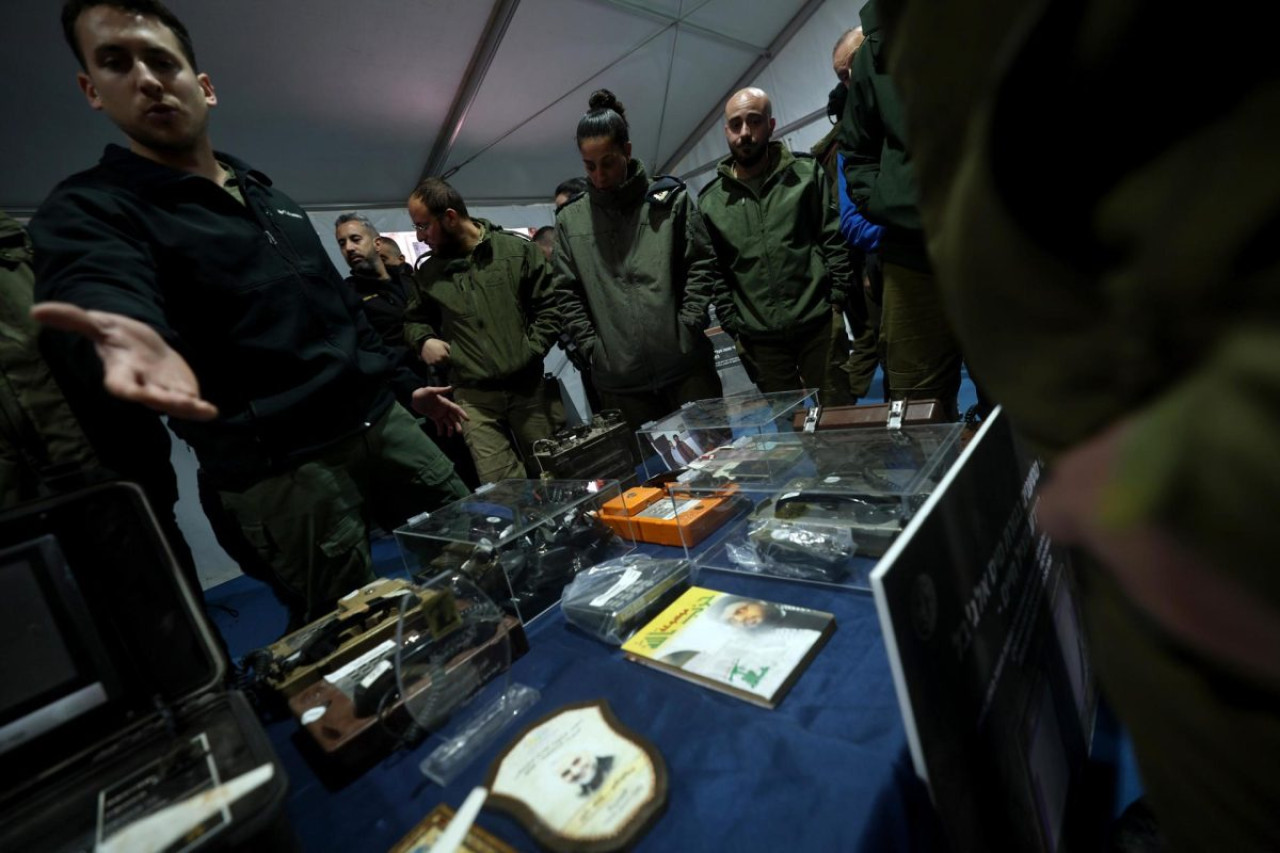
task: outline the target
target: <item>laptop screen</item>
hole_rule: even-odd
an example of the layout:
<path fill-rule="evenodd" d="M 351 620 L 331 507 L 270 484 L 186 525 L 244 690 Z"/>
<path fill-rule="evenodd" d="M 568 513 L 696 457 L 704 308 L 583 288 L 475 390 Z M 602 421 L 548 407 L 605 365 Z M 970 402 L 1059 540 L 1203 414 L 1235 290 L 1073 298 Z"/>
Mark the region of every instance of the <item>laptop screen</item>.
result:
<path fill-rule="evenodd" d="M 0 648 L 7 650 L 0 658 L 0 755 L 34 738 L 58 728 L 107 703 L 118 690 L 118 679 L 102 652 L 102 642 L 61 548 L 53 535 L 44 535 L 0 552 Z"/>

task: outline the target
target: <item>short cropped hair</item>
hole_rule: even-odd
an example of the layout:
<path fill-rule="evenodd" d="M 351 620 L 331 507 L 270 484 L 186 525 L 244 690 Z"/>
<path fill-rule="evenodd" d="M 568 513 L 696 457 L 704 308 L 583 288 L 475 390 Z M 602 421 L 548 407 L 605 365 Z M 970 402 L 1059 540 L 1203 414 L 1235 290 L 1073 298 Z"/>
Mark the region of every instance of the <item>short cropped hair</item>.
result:
<path fill-rule="evenodd" d="M 64 37 L 83 69 L 87 70 L 87 64 L 75 34 L 75 26 L 80 16 L 91 8 L 105 6 L 157 19 L 171 30 L 177 39 L 184 55 L 194 69 L 198 70 L 193 42 L 187 28 L 176 15 L 158 0 L 66 0 L 61 11 L 61 21 Z"/>
<path fill-rule="evenodd" d="M 834 46 L 832 52 L 833 57 L 839 52 L 841 47 L 861 28 L 859 27 L 854 27 L 846 30 L 841 34 Z"/>
<path fill-rule="evenodd" d="M 562 181 L 556 188 L 552 198 L 563 194 L 572 197 L 587 191 L 588 183 L 585 177 L 574 177 Z"/>
<path fill-rule="evenodd" d="M 379 238 L 379 230 L 367 216 L 356 212 L 350 212 L 339 215 L 336 219 L 334 225 L 335 229 L 348 222 L 354 222 L 360 225 L 370 237 L 374 238 L 375 240 Z"/>
<path fill-rule="evenodd" d="M 556 234 L 555 226 L 546 225 L 537 229 L 532 236 L 532 241 L 541 245 L 554 245 Z"/>
<path fill-rule="evenodd" d="M 421 181 L 411 195 L 411 198 L 418 200 L 436 217 L 443 216 L 447 210 L 452 209 L 456 211 L 460 217 L 466 219 L 470 218 L 464 201 L 459 193 L 452 186 L 442 179 L 434 177 L 428 177 Z"/>

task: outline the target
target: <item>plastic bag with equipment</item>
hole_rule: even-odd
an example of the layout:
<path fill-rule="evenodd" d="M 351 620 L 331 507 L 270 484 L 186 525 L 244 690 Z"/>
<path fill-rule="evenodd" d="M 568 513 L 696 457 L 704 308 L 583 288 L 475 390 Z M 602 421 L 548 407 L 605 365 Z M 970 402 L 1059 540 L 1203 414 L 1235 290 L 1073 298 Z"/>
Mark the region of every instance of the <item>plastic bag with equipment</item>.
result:
<path fill-rule="evenodd" d="M 767 501 L 758 508 L 747 523 L 747 535 L 744 541 L 726 543 L 726 553 L 730 560 L 743 570 L 775 576 L 838 583 L 844 581 L 853 570 L 853 558 L 858 552 L 847 517 L 818 506 L 799 503 L 780 503 L 782 495 L 776 500 Z"/>
<path fill-rule="evenodd" d="M 581 573 L 565 588 L 561 597 L 561 610 L 570 623 L 603 641 L 615 645 L 620 645 L 689 587 L 691 571 L 689 562 L 684 559 L 660 559 L 641 554 L 630 554 L 619 558 L 608 560 Z"/>

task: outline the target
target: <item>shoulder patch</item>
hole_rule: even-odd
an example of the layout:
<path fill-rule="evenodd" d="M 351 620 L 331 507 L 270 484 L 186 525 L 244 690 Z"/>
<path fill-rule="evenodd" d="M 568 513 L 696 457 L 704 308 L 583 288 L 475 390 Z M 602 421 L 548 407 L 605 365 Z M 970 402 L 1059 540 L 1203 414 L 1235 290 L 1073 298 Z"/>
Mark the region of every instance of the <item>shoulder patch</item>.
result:
<path fill-rule="evenodd" d="M 572 195 L 556 212 L 558 216 L 560 211 L 562 211 L 582 199 L 587 197 L 587 191 L 582 191 Z"/>
<path fill-rule="evenodd" d="M 645 196 L 646 201 L 652 204 L 658 204 L 664 206 L 670 206 L 674 201 L 676 196 L 685 189 L 685 184 L 679 179 L 673 176 L 663 175 L 652 181 Z"/>

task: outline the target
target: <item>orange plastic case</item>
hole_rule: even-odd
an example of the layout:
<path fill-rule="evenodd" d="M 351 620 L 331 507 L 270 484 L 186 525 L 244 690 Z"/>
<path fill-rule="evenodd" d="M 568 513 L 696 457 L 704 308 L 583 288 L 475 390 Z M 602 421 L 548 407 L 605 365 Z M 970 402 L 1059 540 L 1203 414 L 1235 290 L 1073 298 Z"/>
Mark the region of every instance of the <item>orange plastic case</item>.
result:
<path fill-rule="evenodd" d="M 650 487 L 634 487 L 602 505 L 599 518 L 620 536 L 635 541 L 675 547 L 694 547 L 723 522 L 730 496 L 671 496 L 665 489 Z"/>

